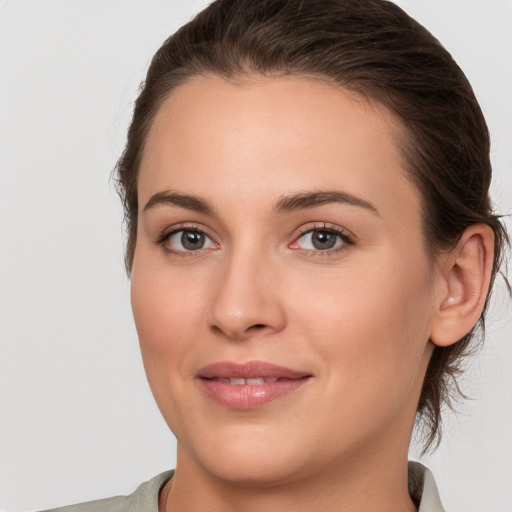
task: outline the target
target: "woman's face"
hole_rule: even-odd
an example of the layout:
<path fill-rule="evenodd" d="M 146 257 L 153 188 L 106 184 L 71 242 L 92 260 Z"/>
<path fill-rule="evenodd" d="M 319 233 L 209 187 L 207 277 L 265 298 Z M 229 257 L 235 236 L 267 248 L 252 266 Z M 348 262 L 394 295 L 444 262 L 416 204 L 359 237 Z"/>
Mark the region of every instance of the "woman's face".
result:
<path fill-rule="evenodd" d="M 198 78 L 176 89 L 160 108 L 149 133 L 140 171 L 138 233 L 132 277 L 132 303 L 147 376 L 159 407 L 178 440 L 178 465 L 231 481 L 272 483 L 353 466 L 356 461 L 406 456 L 410 432 L 431 348 L 428 342 L 435 309 L 435 274 L 429 264 L 421 229 L 420 197 L 406 175 L 396 142 L 400 125 L 387 110 L 335 86 L 301 78 L 251 78 L 235 84 L 213 76 Z"/>

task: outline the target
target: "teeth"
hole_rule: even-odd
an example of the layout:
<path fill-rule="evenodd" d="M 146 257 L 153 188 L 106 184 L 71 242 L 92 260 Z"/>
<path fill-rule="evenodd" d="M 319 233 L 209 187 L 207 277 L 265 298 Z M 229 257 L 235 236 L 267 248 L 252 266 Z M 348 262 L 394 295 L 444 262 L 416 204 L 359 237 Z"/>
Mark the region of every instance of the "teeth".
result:
<path fill-rule="evenodd" d="M 248 385 L 261 385 L 265 383 L 264 379 L 262 378 L 250 378 L 245 380 Z"/>
<path fill-rule="evenodd" d="M 277 382 L 278 378 L 250 378 L 246 379 L 242 378 L 217 378 L 216 381 L 223 383 L 237 386 L 246 385 L 263 385 L 267 383 L 272 383 Z"/>

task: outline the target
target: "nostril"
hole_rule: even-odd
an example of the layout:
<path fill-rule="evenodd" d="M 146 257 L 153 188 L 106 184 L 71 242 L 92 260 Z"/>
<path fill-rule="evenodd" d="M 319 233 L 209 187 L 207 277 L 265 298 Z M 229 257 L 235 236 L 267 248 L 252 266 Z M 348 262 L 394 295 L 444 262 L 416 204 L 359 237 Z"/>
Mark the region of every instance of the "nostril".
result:
<path fill-rule="evenodd" d="M 252 326 L 247 330 L 260 330 L 265 328 L 266 326 L 263 324 L 256 324 Z"/>

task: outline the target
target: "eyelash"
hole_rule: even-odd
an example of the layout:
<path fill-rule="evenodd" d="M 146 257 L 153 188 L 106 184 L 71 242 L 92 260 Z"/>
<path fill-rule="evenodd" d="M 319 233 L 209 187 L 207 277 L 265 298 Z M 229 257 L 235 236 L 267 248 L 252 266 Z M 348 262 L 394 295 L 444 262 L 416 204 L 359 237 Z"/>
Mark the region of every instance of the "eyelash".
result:
<path fill-rule="evenodd" d="M 299 229 L 299 234 L 290 245 L 296 244 L 298 240 L 299 240 L 308 234 L 316 232 L 322 232 L 336 235 L 342 241 L 341 247 L 324 250 L 318 249 L 317 250 L 311 249 L 303 249 L 309 254 L 327 256 L 346 250 L 348 246 L 353 246 L 356 242 L 356 237 L 345 230 L 335 225 L 332 225 L 325 223 L 320 224 Z M 301 250 L 299 248 L 295 250 Z"/>
<path fill-rule="evenodd" d="M 351 246 L 355 244 L 356 240 L 355 236 L 336 226 L 323 223 L 319 225 L 310 226 L 299 229 L 299 232 L 292 243 L 287 246 L 295 250 L 301 250 L 310 254 L 325 256 L 345 250 L 347 246 Z M 199 253 L 203 248 L 195 250 L 175 250 L 169 248 L 166 244 L 172 236 L 182 232 L 197 233 L 206 237 L 218 246 L 218 245 L 208 233 L 207 231 L 195 225 L 182 224 L 174 227 L 171 231 L 164 231 L 155 242 L 155 244 L 162 247 L 165 252 L 184 257 L 196 255 L 193 253 Z M 306 235 L 311 234 L 316 232 L 321 232 L 335 235 L 340 239 L 342 243 L 340 247 L 335 248 L 321 249 L 302 249 L 291 246 Z"/>
<path fill-rule="evenodd" d="M 196 233 L 203 235 L 213 242 L 216 245 L 218 245 L 208 233 L 206 230 L 195 225 L 183 224 L 175 226 L 171 231 L 164 231 L 155 242 L 156 245 L 161 246 L 166 253 L 183 257 L 195 256 L 195 253 L 199 253 L 202 249 L 192 250 L 177 250 L 169 248 L 166 244 L 172 236 L 181 232 Z"/>

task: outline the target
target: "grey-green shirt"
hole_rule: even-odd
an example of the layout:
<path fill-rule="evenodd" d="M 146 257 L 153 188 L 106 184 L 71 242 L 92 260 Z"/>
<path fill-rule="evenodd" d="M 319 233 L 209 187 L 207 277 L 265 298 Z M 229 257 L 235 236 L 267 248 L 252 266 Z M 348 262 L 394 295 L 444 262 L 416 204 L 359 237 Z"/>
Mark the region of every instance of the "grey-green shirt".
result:
<path fill-rule="evenodd" d="M 173 471 L 167 471 L 142 484 L 130 496 L 119 496 L 55 509 L 46 512 L 158 512 L 158 506 L 159 492 L 165 484 L 173 475 Z M 440 500 L 438 491 L 432 473 L 424 466 L 416 462 L 409 462 L 409 492 L 414 499 L 419 502 L 419 512 L 445 512 Z"/>

